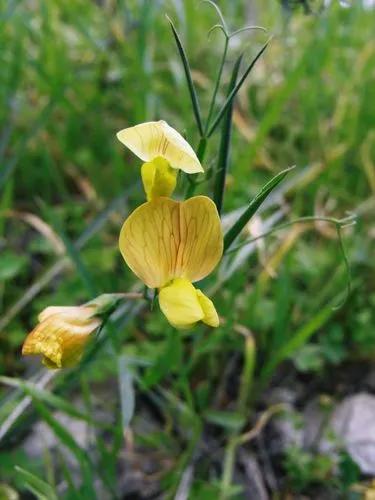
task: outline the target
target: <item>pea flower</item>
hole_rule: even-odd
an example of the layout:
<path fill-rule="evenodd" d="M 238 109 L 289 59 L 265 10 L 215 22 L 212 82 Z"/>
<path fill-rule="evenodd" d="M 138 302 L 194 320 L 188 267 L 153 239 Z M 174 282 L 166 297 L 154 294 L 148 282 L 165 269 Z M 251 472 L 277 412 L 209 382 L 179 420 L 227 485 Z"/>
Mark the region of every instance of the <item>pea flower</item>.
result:
<path fill-rule="evenodd" d="M 119 294 L 104 294 L 81 306 L 50 306 L 44 309 L 38 316 L 39 323 L 27 336 L 22 348 L 22 355 L 41 355 L 43 364 L 48 368 L 53 369 L 71 367 L 79 362 L 92 333 L 98 330 L 103 322 L 103 317 L 111 312 L 118 303 L 119 299 Z"/>
<path fill-rule="evenodd" d="M 178 328 L 189 328 L 201 321 L 213 327 L 219 326 L 219 319 L 212 301 L 191 284 L 206 277 L 218 264 L 223 252 L 223 238 L 220 220 L 215 204 L 206 196 L 197 196 L 182 202 L 163 197 L 156 198 L 138 207 L 124 223 L 120 233 L 119 242 L 120 250 L 128 266 L 148 287 L 159 289 L 159 302 L 161 310 L 172 325 Z"/>
<path fill-rule="evenodd" d="M 177 171 L 181 170 L 189 174 L 203 172 L 203 169 L 193 149 L 181 135 L 164 121 L 157 121 L 144 123 L 128 128 L 122 130 L 117 133 L 117 138 L 128 148 L 144 162 L 141 169 L 141 174 L 143 183 L 147 198 L 149 201 L 157 197 L 163 196 L 168 197 L 172 194 L 175 188 L 177 180 Z"/>

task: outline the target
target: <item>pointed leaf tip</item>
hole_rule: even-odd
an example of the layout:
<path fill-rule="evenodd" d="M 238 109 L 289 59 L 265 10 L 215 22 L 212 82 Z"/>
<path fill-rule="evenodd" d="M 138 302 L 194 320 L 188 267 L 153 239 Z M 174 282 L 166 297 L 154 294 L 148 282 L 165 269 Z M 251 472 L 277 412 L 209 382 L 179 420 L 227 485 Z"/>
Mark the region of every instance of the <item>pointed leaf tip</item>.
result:
<path fill-rule="evenodd" d="M 229 249 L 230 246 L 256 212 L 260 206 L 274 189 L 286 176 L 289 172 L 295 168 L 295 165 L 280 172 L 264 185 L 239 218 L 227 232 L 224 238 L 224 252 Z"/>

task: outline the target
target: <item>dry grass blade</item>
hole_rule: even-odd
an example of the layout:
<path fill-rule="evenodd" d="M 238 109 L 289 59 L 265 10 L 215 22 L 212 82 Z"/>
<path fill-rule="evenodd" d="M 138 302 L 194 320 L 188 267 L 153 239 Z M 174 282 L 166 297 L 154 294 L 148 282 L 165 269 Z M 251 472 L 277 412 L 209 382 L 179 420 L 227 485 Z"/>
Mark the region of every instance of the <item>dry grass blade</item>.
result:
<path fill-rule="evenodd" d="M 49 243 L 50 243 L 56 254 L 60 256 L 64 254 L 65 250 L 65 247 L 62 241 L 50 225 L 49 225 L 39 217 L 34 214 L 26 212 L 22 212 L 13 210 L 8 210 L 0 214 L 0 216 L 11 217 L 21 220 L 29 225 L 43 236 L 44 236 Z"/>

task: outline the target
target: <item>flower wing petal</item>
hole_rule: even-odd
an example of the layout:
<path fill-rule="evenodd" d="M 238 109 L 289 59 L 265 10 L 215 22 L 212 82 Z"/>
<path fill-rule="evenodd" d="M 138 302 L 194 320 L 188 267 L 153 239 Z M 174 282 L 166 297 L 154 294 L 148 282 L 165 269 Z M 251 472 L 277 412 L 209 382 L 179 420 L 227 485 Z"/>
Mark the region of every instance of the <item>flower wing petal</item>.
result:
<path fill-rule="evenodd" d="M 126 219 L 120 232 L 119 243 L 120 250 L 126 262 L 132 271 L 150 288 L 160 288 L 174 277 L 174 272 L 180 240 L 180 203 L 170 199 L 161 197 L 145 203 L 139 207 Z"/>
<path fill-rule="evenodd" d="M 117 133 L 117 138 L 127 147 L 143 161 L 148 162 L 153 160 L 158 157 L 166 159 L 173 168 L 182 170 L 187 173 L 194 173 L 203 172 L 203 169 L 194 151 L 188 143 L 178 132 L 168 125 L 164 120 L 159 121 L 148 122 L 124 129 Z"/>
<path fill-rule="evenodd" d="M 193 282 L 200 280 L 209 274 L 216 266 L 221 258 L 223 251 L 223 236 L 220 219 L 215 204 L 210 198 L 203 196 L 197 196 L 184 201 L 181 206 L 180 225 L 180 241 L 179 252 L 176 267 L 176 276 L 184 276 Z"/>

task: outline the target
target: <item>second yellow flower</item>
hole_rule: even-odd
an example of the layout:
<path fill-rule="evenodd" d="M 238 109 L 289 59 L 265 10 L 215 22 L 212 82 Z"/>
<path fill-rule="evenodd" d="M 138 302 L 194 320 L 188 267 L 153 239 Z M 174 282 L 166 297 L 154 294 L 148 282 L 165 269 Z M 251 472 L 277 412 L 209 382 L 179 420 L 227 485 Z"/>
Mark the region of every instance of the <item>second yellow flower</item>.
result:
<path fill-rule="evenodd" d="M 200 321 L 215 327 L 220 323 L 213 303 L 199 290 L 195 289 L 192 283 L 202 279 L 212 272 L 221 258 L 223 250 L 223 237 L 220 220 L 216 207 L 212 200 L 204 196 L 197 196 L 182 202 L 163 197 L 156 198 L 138 207 L 125 221 L 120 234 L 119 244 L 122 255 L 130 268 L 149 288 L 159 288 L 159 302 L 162 311 L 173 326 L 180 328 L 188 328 Z"/>

